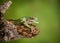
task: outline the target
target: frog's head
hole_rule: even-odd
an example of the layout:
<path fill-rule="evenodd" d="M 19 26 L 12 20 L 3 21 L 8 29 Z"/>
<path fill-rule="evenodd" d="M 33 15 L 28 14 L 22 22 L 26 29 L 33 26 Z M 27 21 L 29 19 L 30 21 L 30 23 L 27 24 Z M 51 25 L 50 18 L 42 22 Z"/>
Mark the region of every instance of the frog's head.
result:
<path fill-rule="evenodd" d="M 38 20 L 38 18 L 34 17 L 24 17 L 23 16 L 22 21 L 24 21 L 30 24 L 35 23 L 35 24 L 39 23 Z"/>
<path fill-rule="evenodd" d="M 39 23 L 38 20 L 38 18 L 34 17 L 30 17 L 28 20 L 33 23 L 37 23 L 35 24 Z"/>

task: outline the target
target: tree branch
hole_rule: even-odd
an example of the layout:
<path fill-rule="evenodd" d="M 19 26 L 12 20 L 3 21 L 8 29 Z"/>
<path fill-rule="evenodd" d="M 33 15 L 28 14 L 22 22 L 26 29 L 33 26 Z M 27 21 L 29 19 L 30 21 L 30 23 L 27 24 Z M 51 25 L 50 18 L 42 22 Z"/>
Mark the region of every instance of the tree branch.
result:
<path fill-rule="evenodd" d="M 0 5 L 0 13 L 4 14 L 8 8 L 9 8 L 12 3 L 10 0 L 8 1 L 2 5 Z"/>

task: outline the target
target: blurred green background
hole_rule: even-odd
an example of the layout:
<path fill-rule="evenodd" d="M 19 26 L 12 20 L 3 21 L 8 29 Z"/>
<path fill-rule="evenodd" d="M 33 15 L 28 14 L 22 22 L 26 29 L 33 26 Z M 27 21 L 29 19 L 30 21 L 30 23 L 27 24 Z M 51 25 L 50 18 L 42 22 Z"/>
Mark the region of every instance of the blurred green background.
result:
<path fill-rule="evenodd" d="M 40 34 L 34 38 L 28 39 L 29 38 L 24 38 L 17 40 L 5 42 L 0 42 L 3 43 L 59 43 L 59 36 L 60 38 L 59 34 L 58 23 L 58 16 L 59 18 L 58 11 L 58 0 L 12 0 L 13 4 L 11 6 L 5 14 L 5 18 L 8 19 L 18 19 L 25 16 L 29 16 L 27 17 L 33 16 L 39 18 L 39 22 L 41 22 L 37 25 L 39 30 L 40 30 Z M 2 4 L 7 0 L 0 0 L 0 4 Z"/>

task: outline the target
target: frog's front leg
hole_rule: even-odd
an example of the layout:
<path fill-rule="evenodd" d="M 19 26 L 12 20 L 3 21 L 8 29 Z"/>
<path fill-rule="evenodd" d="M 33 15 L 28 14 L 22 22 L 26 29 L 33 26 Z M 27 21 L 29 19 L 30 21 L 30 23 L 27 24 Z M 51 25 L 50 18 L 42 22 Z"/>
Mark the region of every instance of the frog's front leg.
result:
<path fill-rule="evenodd" d="M 26 22 L 23 24 L 31 30 L 31 32 L 32 34 L 34 29 L 36 29 L 32 26 L 31 26 Z"/>

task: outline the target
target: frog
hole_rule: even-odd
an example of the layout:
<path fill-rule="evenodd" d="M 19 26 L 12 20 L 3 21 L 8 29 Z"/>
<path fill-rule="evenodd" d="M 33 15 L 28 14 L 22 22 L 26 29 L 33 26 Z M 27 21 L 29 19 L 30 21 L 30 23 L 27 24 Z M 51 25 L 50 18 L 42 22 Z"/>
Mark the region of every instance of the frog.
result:
<path fill-rule="evenodd" d="M 32 33 L 34 29 L 31 25 L 34 25 L 39 23 L 38 20 L 38 18 L 34 17 L 25 17 L 21 18 L 21 21 L 20 22 L 24 24 L 24 26 L 28 27 L 31 31 Z"/>

